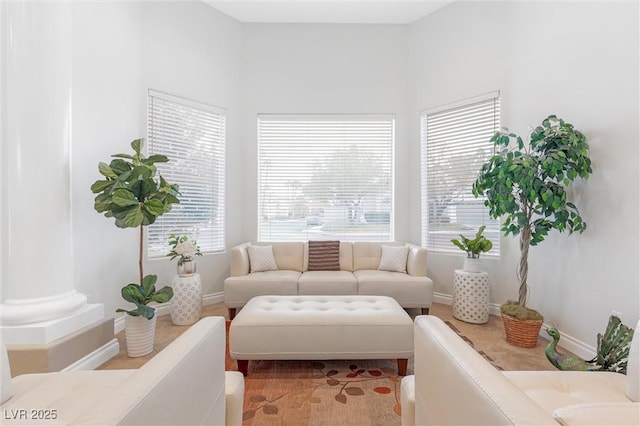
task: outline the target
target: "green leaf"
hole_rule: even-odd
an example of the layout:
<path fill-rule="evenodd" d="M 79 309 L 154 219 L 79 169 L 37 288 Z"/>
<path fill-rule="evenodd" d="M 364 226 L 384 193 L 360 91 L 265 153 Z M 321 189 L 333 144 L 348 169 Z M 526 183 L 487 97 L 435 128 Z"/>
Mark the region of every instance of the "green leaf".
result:
<path fill-rule="evenodd" d="M 166 286 L 158 290 L 153 296 L 152 294 L 151 300 L 158 303 L 165 303 L 169 301 L 173 296 L 173 289 L 170 287 Z"/>
<path fill-rule="evenodd" d="M 138 205 L 129 211 L 122 220 L 125 227 L 130 227 L 134 228 L 139 226 L 142 224 L 143 218 L 142 208 Z"/>
<path fill-rule="evenodd" d="M 145 305 L 138 305 L 137 309 L 140 315 L 141 316 L 150 320 L 154 317 L 155 313 L 155 308 Z"/>
<path fill-rule="evenodd" d="M 157 281 L 157 275 L 146 275 L 143 279 L 142 285 L 143 291 L 144 296 L 147 297 L 151 296 L 155 291 L 155 284 Z"/>
<path fill-rule="evenodd" d="M 146 211 L 152 215 L 157 216 L 158 216 L 162 215 L 165 211 L 165 207 L 161 201 L 156 199 L 151 199 L 144 203 L 143 207 Z"/>
<path fill-rule="evenodd" d="M 123 160 L 119 159 L 115 159 L 111 161 L 110 166 L 113 171 L 118 175 L 121 175 L 131 170 L 132 167 L 131 164 Z"/>
<path fill-rule="evenodd" d="M 93 193 L 98 193 L 104 191 L 108 189 L 114 185 L 115 181 L 111 180 L 98 180 L 91 185 L 91 189 Z"/>
<path fill-rule="evenodd" d="M 116 154 L 111 156 L 111 157 L 116 158 L 120 158 L 133 160 L 133 156 L 126 154 Z"/>
<path fill-rule="evenodd" d="M 112 199 L 113 203 L 118 206 L 123 207 L 138 205 L 139 203 L 138 199 L 134 195 L 133 193 L 128 190 L 124 189 L 118 189 L 113 192 Z"/>
<path fill-rule="evenodd" d="M 138 156 L 141 154 L 141 151 L 144 139 L 136 139 L 131 142 L 131 146 L 135 152 Z"/>
<path fill-rule="evenodd" d="M 144 303 L 144 296 L 142 292 L 142 288 L 138 285 L 131 283 L 133 284 L 129 284 L 121 289 L 121 293 L 124 300 L 128 302 L 135 303 Z"/>
<path fill-rule="evenodd" d="M 99 162 L 98 168 L 100 173 L 104 176 L 106 177 L 115 179 L 118 175 L 114 172 L 110 166 L 103 162 Z"/>
<path fill-rule="evenodd" d="M 163 155 L 152 155 L 142 161 L 142 164 L 149 165 L 160 162 L 168 162 L 169 160 L 167 156 Z"/>

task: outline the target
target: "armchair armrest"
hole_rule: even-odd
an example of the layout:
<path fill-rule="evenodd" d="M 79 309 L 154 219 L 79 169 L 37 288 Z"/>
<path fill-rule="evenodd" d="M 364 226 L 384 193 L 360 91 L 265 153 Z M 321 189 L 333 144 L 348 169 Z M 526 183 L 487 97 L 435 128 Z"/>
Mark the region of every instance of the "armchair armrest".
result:
<path fill-rule="evenodd" d="M 585 403 L 572 405 L 555 410 L 553 414 L 554 419 L 562 425 L 603 425 L 607 424 L 614 425 L 636 425 L 640 424 L 640 403 L 634 402 L 605 402 L 601 403 Z"/>

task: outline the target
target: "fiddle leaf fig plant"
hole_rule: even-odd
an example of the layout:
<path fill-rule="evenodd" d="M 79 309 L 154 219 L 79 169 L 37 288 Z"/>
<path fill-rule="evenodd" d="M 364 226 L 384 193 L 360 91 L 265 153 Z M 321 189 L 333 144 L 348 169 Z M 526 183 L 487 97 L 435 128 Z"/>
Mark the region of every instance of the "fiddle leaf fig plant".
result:
<path fill-rule="evenodd" d="M 121 292 L 123 299 L 136 305 L 136 308 L 131 310 L 117 309 L 116 312 L 125 312 L 130 315 L 135 316 L 141 316 L 151 320 L 155 313 L 155 309 L 147 304 L 151 302 L 166 303 L 173 297 L 173 288 L 166 286 L 161 289 L 156 291 L 155 284 L 157 280 L 157 275 L 148 275 L 143 278 L 142 285 L 131 283 L 122 288 Z"/>
<path fill-rule="evenodd" d="M 494 218 L 503 217 L 501 230 L 506 235 L 520 235 L 520 248 L 521 252 L 518 271 L 519 291 L 518 306 L 525 308 L 528 296 L 528 247 L 540 244 L 553 229 L 563 232 L 584 232 L 587 226 L 575 205 L 567 199 L 566 187 L 577 178 L 586 179 L 592 172 L 586 137 L 572 125 L 554 115 L 550 115 L 531 132 L 529 145 L 525 144 L 521 137 L 506 130 L 495 133 L 491 139 L 497 151 L 482 167 L 472 189 L 474 196 L 486 196 L 485 204 Z"/>
<path fill-rule="evenodd" d="M 461 234 L 460 235 L 460 240 L 456 239 L 452 239 L 451 241 L 454 245 L 467 253 L 467 257 L 473 259 L 479 259 L 480 253 L 486 252 L 490 251 L 493 246 L 492 242 L 484 237 L 483 233 L 486 226 L 482 225 L 479 229 L 476 234 L 474 239 L 470 239 Z"/>
<path fill-rule="evenodd" d="M 144 227 L 154 223 L 159 216 L 170 211 L 173 204 L 179 203 L 179 193 L 178 186 L 169 184 L 158 172 L 155 164 L 169 161 L 168 157 L 161 155 L 145 156 L 142 151 L 144 139 L 137 139 L 131 142 L 133 154 L 114 154 L 109 164 L 100 161 L 98 169 L 103 178 L 93 183 L 91 190 L 95 194 L 94 209 L 108 218 L 114 217 L 116 226 L 120 228 L 139 228 L 139 284 L 129 284 L 122 289 L 122 295 L 124 299 L 137 305 L 135 310 L 117 310 L 135 316 L 143 316 L 149 319 L 153 318 L 155 309 L 146 305 L 151 301 L 166 302 L 172 297 L 173 291 L 169 286 L 156 291 L 155 286 L 157 276 L 153 275 L 143 276 L 143 253 Z"/>

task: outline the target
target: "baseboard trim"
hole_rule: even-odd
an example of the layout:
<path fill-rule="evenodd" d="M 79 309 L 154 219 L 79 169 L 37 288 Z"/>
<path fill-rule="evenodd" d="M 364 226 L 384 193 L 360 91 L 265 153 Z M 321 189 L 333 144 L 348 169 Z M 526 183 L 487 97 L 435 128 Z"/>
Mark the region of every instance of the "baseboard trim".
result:
<path fill-rule="evenodd" d="M 208 294 L 203 296 L 203 306 L 224 302 L 224 295 L 223 292 Z M 154 305 L 156 308 L 156 315 L 163 315 L 170 314 L 171 310 L 170 305 L 170 302 Z M 114 319 L 114 335 L 124 330 L 124 314 Z"/>
<path fill-rule="evenodd" d="M 97 349 L 70 365 L 60 371 L 70 371 L 93 370 L 115 356 L 119 354 L 119 345 L 118 340 L 114 338 L 106 344 Z"/>
<path fill-rule="evenodd" d="M 585 359 L 592 359 L 596 354 L 596 348 L 585 343 L 571 336 L 566 334 L 559 330 L 561 335 L 559 346 Z M 433 298 L 434 302 L 447 305 L 453 305 L 453 296 L 448 294 L 440 293 L 434 293 Z M 499 316 L 501 315 L 500 308 L 500 304 L 490 303 L 489 306 L 489 311 L 490 315 Z M 543 328 L 538 335 L 547 340 L 550 340 L 550 337 Z M 550 327 L 550 325 L 544 323 L 544 327 Z"/>

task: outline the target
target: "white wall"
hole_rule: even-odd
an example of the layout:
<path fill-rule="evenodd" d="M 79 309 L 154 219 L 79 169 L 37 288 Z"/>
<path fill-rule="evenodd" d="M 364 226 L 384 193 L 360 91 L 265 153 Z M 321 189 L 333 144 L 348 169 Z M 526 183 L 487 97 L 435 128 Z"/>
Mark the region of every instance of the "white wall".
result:
<path fill-rule="evenodd" d="M 94 211 L 90 185 L 100 177 L 97 170 L 98 161 L 110 162 L 110 155 L 131 150 L 129 144 L 134 139 L 146 136 L 146 101 L 149 88 L 227 108 L 228 117 L 228 157 L 232 160 L 238 157 L 238 120 L 239 66 L 241 35 L 240 24 L 202 3 L 140 2 L 74 3 L 73 126 L 73 212 L 76 288 L 89 296 L 91 302 L 104 303 L 106 316 L 112 316 L 116 307 L 126 307 L 120 296 L 120 288 L 127 283 L 137 281 L 138 230 L 116 228 L 112 219 L 105 218 Z M 228 270 L 227 253 L 218 253 L 198 257 L 198 266 L 203 278 L 204 294 L 219 293 Z M 145 274 L 154 273 L 159 275 L 159 285 L 169 284 L 177 266 L 168 259 L 145 261 Z M 229 218 L 238 217 L 240 209 L 237 199 L 228 197 L 227 212 Z M 230 219 L 227 233 L 232 240 L 242 227 Z M 228 167 L 227 180 L 236 181 L 241 177 L 235 168 Z"/>
<path fill-rule="evenodd" d="M 503 111 L 501 124 L 524 136 L 547 115 L 556 113 L 587 135 L 594 172 L 591 178 L 572 187 L 570 193 L 589 227 L 583 235 L 553 234 L 539 246 L 531 249 L 529 259 L 530 306 L 541 311 L 547 322 L 553 322 L 565 333 L 595 347 L 595 333 L 603 331 L 612 310 L 622 313 L 625 324 L 635 324 L 639 316 L 639 187 L 638 28 L 638 2 L 566 2 L 552 5 L 544 2 L 493 3 L 483 2 L 471 3 L 455 2 L 411 26 L 412 113 L 497 89 L 501 91 Z M 490 273 L 492 302 L 499 303 L 518 296 L 515 274 L 519 253 L 517 239 L 503 237 L 500 261 L 485 258 L 484 266 Z M 432 254 L 429 261 L 430 274 L 436 282 L 436 292 L 452 294 L 452 269 L 460 266 L 461 260 L 452 256 Z M 419 229 L 419 186 L 412 189 L 412 229 Z M 416 155 L 419 136 L 414 128 L 412 139 Z M 413 171 L 412 182 L 417 181 L 419 171 Z"/>
<path fill-rule="evenodd" d="M 257 136 L 256 119 L 258 113 L 394 113 L 396 117 L 396 214 L 395 239 L 405 240 L 409 238 L 408 215 L 408 170 L 405 166 L 409 161 L 408 117 L 406 112 L 408 27 L 395 25 L 341 25 L 247 24 L 243 26 L 244 44 L 242 107 L 242 137 L 244 149 L 245 184 L 243 194 L 245 214 L 242 219 L 246 228 L 242 238 L 249 241 L 257 238 Z"/>

